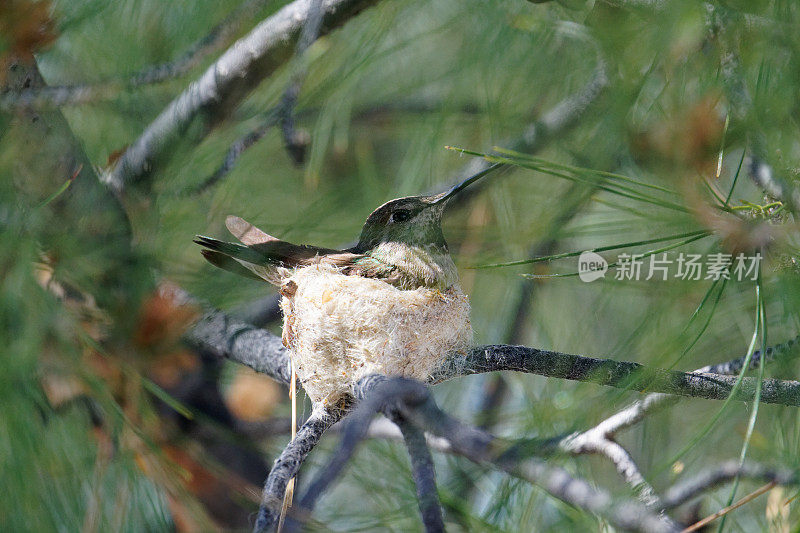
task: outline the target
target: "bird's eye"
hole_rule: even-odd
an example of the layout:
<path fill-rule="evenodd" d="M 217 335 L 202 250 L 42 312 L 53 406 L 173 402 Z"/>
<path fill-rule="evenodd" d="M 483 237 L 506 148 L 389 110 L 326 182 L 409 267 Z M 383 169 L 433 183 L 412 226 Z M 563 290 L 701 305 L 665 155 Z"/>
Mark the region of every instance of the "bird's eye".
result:
<path fill-rule="evenodd" d="M 411 217 L 411 212 L 408 210 L 403 209 L 395 211 L 391 214 L 390 222 L 395 223 L 403 222 L 409 220 Z"/>

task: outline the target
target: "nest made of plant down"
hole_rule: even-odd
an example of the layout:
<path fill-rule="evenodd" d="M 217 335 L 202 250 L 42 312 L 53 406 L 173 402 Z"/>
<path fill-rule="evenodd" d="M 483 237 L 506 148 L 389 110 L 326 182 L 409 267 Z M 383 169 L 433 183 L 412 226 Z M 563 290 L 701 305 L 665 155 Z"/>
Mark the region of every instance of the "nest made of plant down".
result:
<path fill-rule="evenodd" d="M 291 290 L 283 291 L 284 341 L 291 353 L 297 374 L 307 394 L 315 405 L 336 402 L 351 394 L 353 384 L 366 375 L 373 374 L 407 377 L 425 381 L 448 354 L 468 349 L 472 341 L 469 300 L 458 285 L 443 291 L 425 288 L 402 290 L 376 279 L 344 275 L 332 266 L 320 264 L 299 269 L 288 280 Z"/>

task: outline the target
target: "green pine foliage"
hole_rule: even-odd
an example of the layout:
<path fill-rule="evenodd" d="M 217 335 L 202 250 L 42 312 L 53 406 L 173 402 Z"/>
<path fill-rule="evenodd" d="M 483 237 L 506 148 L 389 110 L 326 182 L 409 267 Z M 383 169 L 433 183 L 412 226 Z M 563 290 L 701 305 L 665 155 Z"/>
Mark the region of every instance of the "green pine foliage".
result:
<path fill-rule="evenodd" d="M 111 83 L 110 97 L 40 113 L 45 123 L 59 127 L 37 128 L 26 110 L 0 113 L 0 483 L 0 531 L 174 531 L 174 501 L 208 527 L 206 512 L 182 482 L 192 476 L 163 452 L 161 419 L 199 410 L 170 400 L 152 381 L 150 352 L 136 341 L 143 305 L 162 279 L 175 283 L 200 300 L 228 311 L 269 293 L 271 288 L 206 265 L 191 239 L 196 233 L 223 237 L 225 215 L 237 214 L 281 239 L 333 248 L 352 243 L 373 207 L 395 197 L 444 189 L 473 157 L 507 164 L 507 171 L 487 178 L 480 193 L 446 215 L 444 230 L 471 301 L 477 343 L 517 343 L 686 371 L 737 357 L 800 334 L 799 241 L 791 208 L 764 194 L 748 177 L 742 155 L 755 147 L 783 180 L 796 185 L 800 156 L 797 96 L 800 85 L 800 4 L 791 0 L 665 2 L 661 11 L 640 0 L 524 2 L 447 1 L 379 2 L 309 48 L 295 119 L 311 136 L 304 165 L 293 164 L 276 127 L 245 152 L 219 184 L 197 191 L 222 163 L 230 146 L 263 122 L 300 66 L 292 62 L 267 79 L 222 121 L 210 125 L 200 116 L 155 164 L 152 191 L 130 191 L 123 202 L 127 216 L 95 178 L 174 98 L 234 41 L 283 4 L 253 1 L 242 18 L 242 1 L 54 0 L 42 3 L 53 39 L 32 50 L 48 86 Z M 657 492 L 703 467 L 742 458 L 799 468 L 800 412 L 792 407 L 685 399 L 619 436 Z M 445 520 L 452 531 L 612 530 L 604 521 L 554 499 L 541 489 L 451 456 L 434 453 Z M 311 530 L 420 530 L 405 448 L 399 441 L 368 441 L 315 511 Z M 587 428 L 638 398 L 638 393 L 508 372 L 506 398 L 492 414 L 493 432 L 504 437 L 547 438 Z M 752 252 L 755 245 L 766 245 L 759 280 L 615 280 L 614 264 L 622 252 L 661 255 Z M 580 92 L 595 73 L 603 60 L 609 85 L 577 122 L 534 153 L 518 147 L 525 130 L 566 97 Z M 724 530 L 759 531 L 800 522 L 800 506 L 791 489 L 777 489 L 727 516 Z M 148 67 L 180 60 L 218 24 L 232 22 L 232 34 L 179 77 L 131 89 L 123 82 Z M 466 377 L 434 387 L 436 399 L 446 411 L 474 424 L 494 375 Z M 632 493 L 605 458 L 583 456 L 551 460 L 623 499 Z M 585 284 L 577 276 L 579 252 L 598 248 L 612 266 L 604 279 Z M 759 487 L 746 480 L 702 497 L 702 517 Z M 800 366 L 791 358 L 746 374 L 796 380 Z M 304 467 L 300 487 L 335 449 L 336 437 L 328 435 Z M 281 435 L 250 444 L 269 465 L 288 437 Z M 16 52 L 13 23 L 1 25 L 0 58 Z M 53 402 L 51 381 L 81 384 L 65 403 Z M 38 16 L 27 0 L 14 0 L 0 17 Z M 44 282 L 51 278 L 79 296 L 66 303 Z M 508 333 L 520 310 L 529 312 L 518 333 Z M 170 443 L 188 449 L 206 442 L 190 437 Z M 227 366 L 215 377 L 224 389 L 233 369 Z M 530 249 L 548 240 L 553 242 L 531 262 Z M 215 427 L 226 441 L 241 441 L 243 436 Z M 732 78 L 728 70 L 729 53 L 739 58 Z M 521 290 L 533 293 L 531 301 L 520 308 Z M 245 525 L 253 500 L 242 503 Z M 275 413 L 289 413 L 285 401 Z"/>

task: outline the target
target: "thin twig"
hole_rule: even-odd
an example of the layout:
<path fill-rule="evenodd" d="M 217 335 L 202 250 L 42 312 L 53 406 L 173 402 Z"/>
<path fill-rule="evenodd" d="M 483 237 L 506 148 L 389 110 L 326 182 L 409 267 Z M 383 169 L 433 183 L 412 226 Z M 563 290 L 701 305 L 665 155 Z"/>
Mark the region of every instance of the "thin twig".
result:
<path fill-rule="evenodd" d="M 590 429 L 570 435 L 559 440 L 557 446 L 565 452 L 574 454 L 595 453 L 603 455 L 610 459 L 622 476 L 638 493 L 641 500 L 649 506 L 669 508 L 673 505 L 667 500 L 660 502 L 652 486 L 647 483 L 639 471 L 635 462 L 628 452 L 613 440 L 617 433 L 638 423 L 654 411 L 664 408 L 677 402 L 679 397 L 660 393 L 651 394 L 604 420 Z M 723 363 L 704 367 L 694 372 L 699 374 L 711 372 L 729 375 L 738 374 L 747 360 L 745 356 Z M 773 360 L 777 354 L 787 354 L 798 339 L 794 339 L 782 344 L 771 347 L 766 350 L 767 360 Z M 750 368 L 758 367 L 760 358 L 760 350 L 750 358 Z"/>
<path fill-rule="evenodd" d="M 753 463 L 746 463 L 740 466 L 738 461 L 729 461 L 716 467 L 708 469 L 687 480 L 682 481 L 669 488 L 664 494 L 662 501 L 663 508 L 667 510 L 675 508 L 708 491 L 713 489 L 738 477 L 773 483 L 780 485 L 795 485 L 800 484 L 800 477 L 796 471 L 784 468 L 776 468 Z"/>
<path fill-rule="evenodd" d="M 707 517 L 684 529 L 681 533 L 689 533 L 697 530 L 703 527 L 713 521 L 744 505 L 764 493 L 769 491 L 777 485 L 775 482 L 770 482 L 731 505 L 726 507 Z"/>
<path fill-rule="evenodd" d="M 277 124 L 279 120 L 279 116 L 277 111 L 274 109 L 267 114 L 267 118 L 256 127 L 240 138 L 230 146 L 227 152 L 222 164 L 217 170 L 198 185 L 188 191 L 188 194 L 200 194 L 210 189 L 222 180 L 234 167 L 238 160 L 244 152 L 255 144 L 269 132 L 269 130 Z"/>
<path fill-rule="evenodd" d="M 276 125 L 282 121 L 284 141 L 288 151 L 293 160 L 301 163 L 304 159 L 309 140 L 307 132 L 294 128 L 294 119 L 314 114 L 318 110 L 310 109 L 296 111 L 296 97 L 286 97 L 293 88 L 290 84 L 279 104 L 259 115 L 260 121 L 257 126 L 234 142 L 227 151 L 222 165 L 199 185 L 189 190 L 186 194 L 196 194 L 204 192 L 219 182 L 231 171 L 242 154 L 257 143 Z M 444 104 L 422 103 L 418 104 L 392 103 L 369 107 L 355 114 L 354 119 L 363 119 L 386 113 L 431 113 L 441 109 Z M 269 316 L 274 316 L 275 305 L 268 305 L 262 312 Z M 476 113 L 475 106 L 466 106 L 460 110 L 465 113 Z M 290 125 L 285 120 L 286 114 L 291 121 Z M 471 174 L 464 174 L 465 178 Z M 353 244 L 348 244 L 345 248 Z"/>
<path fill-rule="evenodd" d="M 718 364 L 705 366 L 695 371 L 697 373 L 711 373 L 733 375 L 738 374 L 741 370 L 747 358 L 745 355 L 741 357 L 727 362 Z M 800 342 L 800 336 L 782 343 L 774 345 L 766 349 L 765 363 L 770 363 L 779 355 L 788 355 L 793 347 Z M 753 354 L 750 362 L 749 369 L 759 369 L 761 358 L 761 350 L 756 350 Z"/>
<path fill-rule="evenodd" d="M 635 490 L 640 501 L 650 508 L 659 509 L 663 507 L 654 489 L 645 479 L 634 460 L 625 448 L 613 440 L 604 435 L 600 435 L 599 432 L 588 431 L 570 436 L 560 442 L 560 448 L 570 454 L 595 454 L 602 455 L 609 459 L 626 482 Z"/>
<path fill-rule="evenodd" d="M 291 406 L 291 441 L 297 437 L 297 377 L 294 359 L 290 357 L 291 378 L 289 386 L 289 391 Z M 296 477 L 292 477 L 287 484 L 281 508 L 277 529 L 277 533 L 281 533 L 287 513 L 292 504 L 296 481 Z"/>
<path fill-rule="evenodd" d="M 289 84 L 284 93 L 278 108 L 282 132 L 286 149 L 295 164 L 300 165 L 304 162 L 309 139 L 307 132 L 295 129 L 295 122 L 294 111 L 307 70 L 302 62 L 304 53 L 318 37 L 322 20 L 322 0 L 314 0 L 309 15 L 298 43 L 295 55 L 295 71 Z"/>

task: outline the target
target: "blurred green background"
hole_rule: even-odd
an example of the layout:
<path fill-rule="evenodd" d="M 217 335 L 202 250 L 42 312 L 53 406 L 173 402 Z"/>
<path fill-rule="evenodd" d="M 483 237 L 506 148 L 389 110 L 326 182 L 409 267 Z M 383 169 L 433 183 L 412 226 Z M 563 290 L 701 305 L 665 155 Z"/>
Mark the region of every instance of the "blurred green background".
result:
<path fill-rule="evenodd" d="M 206 265 L 192 239 L 196 233 L 225 238 L 224 217 L 235 213 L 283 240 L 334 247 L 354 242 L 368 213 L 390 198 L 445 189 L 474 156 L 445 149 L 446 144 L 484 153 L 515 146 L 530 124 L 591 81 L 603 57 L 609 85 L 575 125 L 552 137 L 534 166 L 519 157 L 510 171 L 487 178 L 480 192 L 450 211 L 444 229 L 471 301 L 476 343 L 513 343 L 686 370 L 744 355 L 754 331 L 757 306 L 755 281 L 615 281 L 612 268 L 605 279 L 586 284 L 574 276 L 527 279 L 524 274 L 570 274 L 578 270 L 576 257 L 540 264 L 476 269 L 472 267 L 525 259 L 537 245 L 542 255 L 629 243 L 704 229 L 713 234 L 669 253 L 739 252 L 765 245 L 761 284 L 768 344 L 783 342 L 800 332 L 796 225 L 785 207 L 772 205 L 739 167 L 745 150 L 759 137 L 766 160 L 789 183 L 799 175 L 800 5 L 791 0 L 672 2 L 660 9 L 638 1 L 485 2 L 474 0 L 380 2 L 311 46 L 304 57 L 308 68 L 296 108 L 297 124 L 311 135 L 305 163 L 295 165 L 277 127 L 243 154 L 221 182 L 199 193 L 194 190 L 219 168 L 230 146 L 264 121 L 287 87 L 295 68 L 289 64 L 265 81 L 199 143 L 195 141 L 208 125 L 197 119 L 154 168 L 152 191 L 131 191 L 124 201 L 128 220 L 95 178 L 158 114 L 227 47 L 284 4 L 220 0 L 57 0 L 34 2 L 14 0 L 0 8 L 3 86 L 14 86 L 13 58 L 33 53 L 46 85 L 83 85 L 126 79 L 149 66 L 176 61 L 220 23 L 233 32 L 182 76 L 132 89 L 119 87 L 88 103 L 39 112 L 11 107 L 0 113 L 0 326 L 4 338 L 0 366 L 0 530 L 131 531 L 246 529 L 267 467 L 288 438 L 284 433 L 256 439 L 236 430 L 238 421 L 257 423 L 289 415 L 285 391 L 181 346 L 179 335 L 194 317 L 156 289 L 169 281 L 215 307 L 233 311 L 273 290 Z M 738 457 L 748 441 L 747 458 L 799 467 L 800 422 L 797 409 L 761 404 L 753 434 L 745 438 L 753 404 L 731 403 L 713 424 L 723 402 L 684 400 L 620 437 L 657 491 L 704 466 Z M 502 400 L 485 412 L 484 401 L 499 382 L 497 376 L 472 376 L 434 387 L 441 407 L 469 422 L 488 422 L 498 436 L 544 438 L 589 427 L 634 400 L 636 393 L 509 372 L 502 379 Z M 555 500 L 539 489 L 449 456 L 435 456 L 446 521 L 454 531 L 610 530 L 603 521 Z M 421 530 L 406 453 L 400 442 L 367 442 L 313 516 L 322 530 Z M 727 531 L 784 530 L 799 519 L 792 491 L 777 489 L 727 517 Z M 606 459 L 581 457 L 557 460 L 573 472 L 624 498 L 631 494 Z M 702 498 L 701 516 L 726 505 L 729 486 Z M 329 436 L 311 457 L 302 478 L 325 461 L 337 439 Z M 791 360 L 766 368 L 769 377 L 795 378 L 798 364 Z M 627 248 L 640 254 L 678 241 Z M 726 71 L 732 53 L 739 58 L 733 81 Z M 73 174 L 77 176 L 67 190 L 48 201 Z M 732 191 L 728 212 L 714 207 Z M 744 481 L 739 496 L 757 486 Z M 625 183 L 603 171 L 634 179 Z M 621 184 L 637 193 L 619 195 Z"/>

